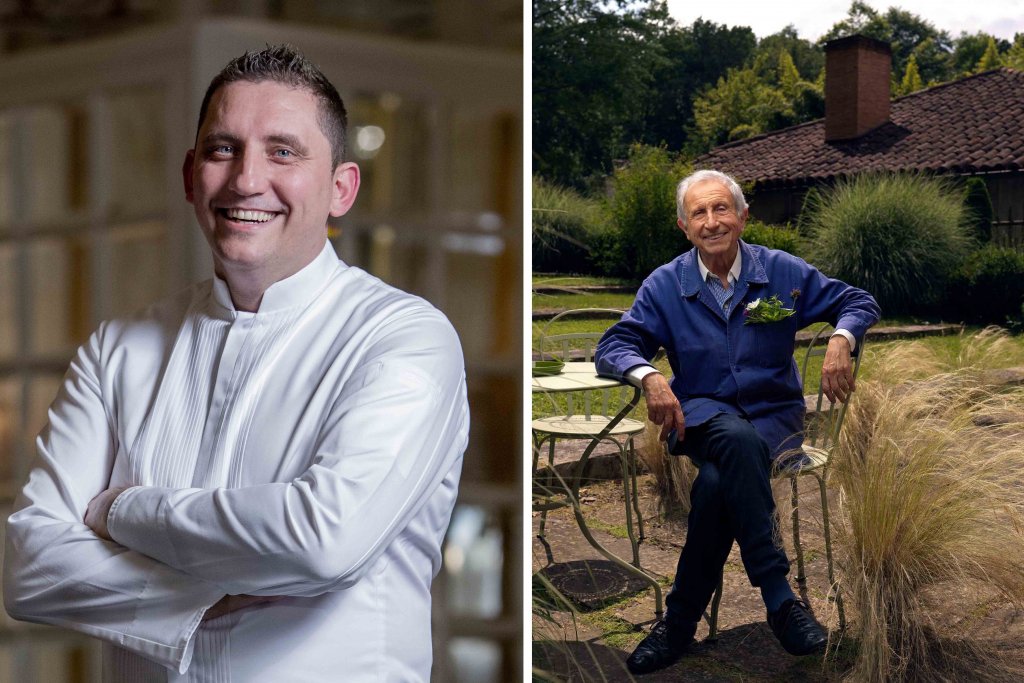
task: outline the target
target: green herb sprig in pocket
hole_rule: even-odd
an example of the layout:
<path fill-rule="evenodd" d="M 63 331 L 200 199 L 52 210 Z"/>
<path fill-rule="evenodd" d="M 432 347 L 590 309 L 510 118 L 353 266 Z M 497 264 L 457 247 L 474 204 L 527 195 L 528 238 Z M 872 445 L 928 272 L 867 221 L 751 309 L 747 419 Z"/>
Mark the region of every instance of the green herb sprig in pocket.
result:
<path fill-rule="evenodd" d="M 786 308 L 777 293 L 765 299 L 758 298 L 746 305 L 743 314 L 745 318 L 744 324 L 761 324 L 777 322 L 785 319 L 794 314 L 796 301 L 800 294 L 800 289 L 794 289 L 791 293 L 794 308 Z"/>

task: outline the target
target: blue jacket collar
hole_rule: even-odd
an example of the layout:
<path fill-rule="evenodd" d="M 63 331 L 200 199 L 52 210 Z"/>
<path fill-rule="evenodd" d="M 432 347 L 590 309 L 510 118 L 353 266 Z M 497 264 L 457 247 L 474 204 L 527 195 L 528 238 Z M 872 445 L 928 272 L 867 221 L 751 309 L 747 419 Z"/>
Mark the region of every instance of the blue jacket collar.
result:
<path fill-rule="evenodd" d="M 679 276 L 681 287 L 681 294 L 685 297 L 691 297 L 699 294 L 702 284 L 700 270 L 697 260 L 697 250 L 695 246 L 680 257 Z M 762 263 L 757 254 L 748 244 L 740 240 L 739 247 L 742 251 L 742 272 L 741 281 L 750 284 L 768 284 L 768 279 Z"/>

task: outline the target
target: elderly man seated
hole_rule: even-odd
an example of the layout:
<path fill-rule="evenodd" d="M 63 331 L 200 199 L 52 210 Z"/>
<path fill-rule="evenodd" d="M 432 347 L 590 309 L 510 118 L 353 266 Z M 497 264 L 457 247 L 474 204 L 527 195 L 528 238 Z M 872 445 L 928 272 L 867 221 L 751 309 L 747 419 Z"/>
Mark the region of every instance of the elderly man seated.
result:
<path fill-rule="evenodd" d="M 796 256 L 740 241 L 749 212 L 742 191 L 730 176 L 706 169 L 683 179 L 677 190 L 678 225 L 695 247 L 655 271 L 644 281 L 630 310 L 605 334 L 597 349 L 596 360 L 599 373 L 622 377 L 644 389 L 650 420 L 661 427 L 661 440 L 668 439 L 671 453 L 689 455 L 700 467 L 691 492 L 692 508 L 672 590 L 666 600 L 666 614 L 626 661 L 632 673 L 646 673 L 666 667 L 678 659 L 693 640 L 699 620 L 709 603 L 735 539 L 751 584 L 761 589 L 770 627 L 788 652 L 798 656 L 822 650 L 828 638 L 803 601 L 797 600 L 787 580 L 789 561 L 775 540 L 775 507 L 769 479 L 774 459 L 800 444 L 805 407 L 793 356 L 796 331 L 813 322 L 828 321 L 836 327 L 823 361 L 823 388 L 830 400 L 845 401 L 854 389 L 851 355 L 865 331 L 879 319 L 879 309 L 871 294 L 826 276 Z M 665 348 L 673 375 L 671 383 L 649 363 L 659 348 Z M 766 306 L 783 315 L 763 316 Z"/>

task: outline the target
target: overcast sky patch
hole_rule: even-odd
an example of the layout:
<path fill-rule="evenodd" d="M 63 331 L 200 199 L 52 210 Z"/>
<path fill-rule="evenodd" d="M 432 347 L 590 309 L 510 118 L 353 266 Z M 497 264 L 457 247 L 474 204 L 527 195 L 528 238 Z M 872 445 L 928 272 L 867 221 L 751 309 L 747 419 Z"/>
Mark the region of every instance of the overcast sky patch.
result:
<path fill-rule="evenodd" d="M 761 0 L 718 0 L 711 2 L 688 0 L 668 0 L 669 11 L 676 21 L 684 25 L 690 25 L 699 17 L 712 22 L 732 26 L 749 26 L 759 38 L 778 32 L 790 23 L 796 26 L 800 37 L 815 41 L 835 24 L 845 18 L 851 2 L 847 0 L 787 0 L 781 3 Z M 1024 32 L 1024 0 L 988 0 L 969 2 L 942 0 L 902 0 L 890 3 L 869 0 L 868 5 L 883 13 L 891 6 L 896 6 L 926 19 L 938 29 L 947 31 L 955 38 L 963 31 L 970 33 L 981 31 L 1012 41 L 1015 33 Z"/>

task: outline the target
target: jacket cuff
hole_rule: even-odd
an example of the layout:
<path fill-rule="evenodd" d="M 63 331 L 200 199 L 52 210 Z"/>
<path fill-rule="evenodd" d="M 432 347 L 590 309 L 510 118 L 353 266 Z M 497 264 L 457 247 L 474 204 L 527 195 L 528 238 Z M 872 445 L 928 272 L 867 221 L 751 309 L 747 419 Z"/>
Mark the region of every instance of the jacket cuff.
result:
<path fill-rule="evenodd" d="M 659 372 L 657 369 L 650 365 L 639 365 L 628 370 L 624 377 L 628 382 L 637 387 L 642 388 L 642 382 L 643 378 L 652 373 Z"/>
<path fill-rule="evenodd" d="M 851 353 L 855 352 L 857 347 L 857 341 L 852 332 L 848 331 L 849 330 L 839 328 L 835 330 L 831 336 L 840 335 L 847 339 L 850 345 Z"/>

